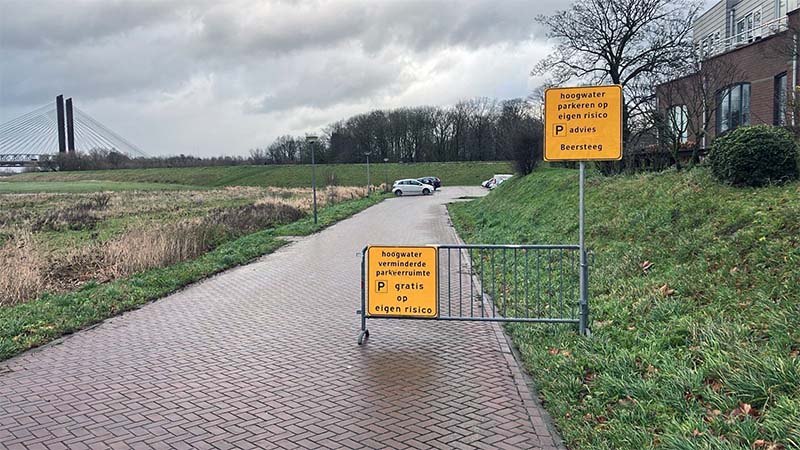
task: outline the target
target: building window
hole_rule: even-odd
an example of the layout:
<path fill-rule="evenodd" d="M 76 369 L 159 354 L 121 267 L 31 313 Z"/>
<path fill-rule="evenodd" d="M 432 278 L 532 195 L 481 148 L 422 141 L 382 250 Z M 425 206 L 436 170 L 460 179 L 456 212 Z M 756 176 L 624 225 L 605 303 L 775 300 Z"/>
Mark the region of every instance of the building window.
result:
<path fill-rule="evenodd" d="M 744 40 L 745 24 L 745 20 L 743 19 L 739 21 L 738 21 L 736 25 L 736 42 L 741 44 Z"/>
<path fill-rule="evenodd" d="M 740 83 L 721 90 L 717 94 L 716 133 L 720 134 L 740 126 L 749 124 L 750 102 L 750 83 Z"/>
<path fill-rule="evenodd" d="M 787 74 L 785 71 L 784 73 L 777 75 L 774 80 L 774 112 L 773 125 L 782 126 L 786 125 L 787 105 Z"/>
<path fill-rule="evenodd" d="M 669 128 L 672 132 L 671 136 L 683 144 L 688 141 L 688 113 L 686 105 L 676 105 L 669 107 L 668 114 Z"/>
<path fill-rule="evenodd" d="M 712 55 L 716 53 L 715 48 L 715 42 L 714 33 L 710 33 L 707 38 L 708 42 L 708 53 Z"/>

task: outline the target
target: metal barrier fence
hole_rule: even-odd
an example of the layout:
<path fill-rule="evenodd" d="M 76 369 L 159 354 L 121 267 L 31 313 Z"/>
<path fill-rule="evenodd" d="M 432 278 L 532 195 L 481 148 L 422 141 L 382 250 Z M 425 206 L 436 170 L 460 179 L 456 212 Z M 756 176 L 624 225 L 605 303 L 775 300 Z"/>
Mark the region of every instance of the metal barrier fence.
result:
<path fill-rule="evenodd" d="M 446 321 L 484 321 L 575 324 L 581 333 L 585 335 L 588 318 L 588 299 L 580 278 L 588 276 L 588 263 L 581 266 L 580 245 L 438 245 L 437 249 L 438 255 L 438 317 L 399 317 L 369 316 L 367 308 L 367 247 L 362 253 L 362 281 L 361 308 L 358 312 L 361 316 L 361 332 L 358 339 L 359 346 L 368 336 L 367 319 L 439 320 Z"/>

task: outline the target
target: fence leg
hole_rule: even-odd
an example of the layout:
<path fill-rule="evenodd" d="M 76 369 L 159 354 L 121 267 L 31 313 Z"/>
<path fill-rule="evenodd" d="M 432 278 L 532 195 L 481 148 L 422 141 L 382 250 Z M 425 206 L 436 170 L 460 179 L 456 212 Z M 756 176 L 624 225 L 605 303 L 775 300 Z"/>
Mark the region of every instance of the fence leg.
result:
<path fill-rule="evenodd" d="M 588 293 L 588 266 L 586 253 L 584 249 L 581 253 L 580 276 L 580 286 L 579 323 L 579 331 L 581 335 L 588 336 L 589 334 L 588 324 L 589 316 Z"/>
<path fill-rule="evenodd" d="M 358 312 L 361 316 L 361 330 L 358 339 L 358 345 L 363 345 L 369 336 L 369 332 L 366 325 L 366 284 L 365 261 L 367 249 L 362 252 L 361 271 L 361 307 Z"/>

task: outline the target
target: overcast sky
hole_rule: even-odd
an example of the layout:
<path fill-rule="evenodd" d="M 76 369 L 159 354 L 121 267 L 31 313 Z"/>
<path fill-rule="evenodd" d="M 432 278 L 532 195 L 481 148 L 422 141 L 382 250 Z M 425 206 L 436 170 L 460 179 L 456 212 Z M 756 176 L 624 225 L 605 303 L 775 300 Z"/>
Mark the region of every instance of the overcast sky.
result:
<path fill-rule="evenodd" d="M 541 81 L 529 76 L 530 70 L 549 50 L 543 31 L 535 23 L 536 14 L 549 14 L 567 5 L 566 0 L 340 1 L 275 1 L 223 0 L 152 1 L 0 0 L 0 124 L 49 102 L 59 93 L 73 97 L 76 105 L 150 154 L 245 155 L 250 148 L 267 146 L 276 136 L 318 131 L 328 123 L 371 109 L 421 105 L 448 105 L 465 98 L 484 96 L 502 99 L 527 96 Z"/>

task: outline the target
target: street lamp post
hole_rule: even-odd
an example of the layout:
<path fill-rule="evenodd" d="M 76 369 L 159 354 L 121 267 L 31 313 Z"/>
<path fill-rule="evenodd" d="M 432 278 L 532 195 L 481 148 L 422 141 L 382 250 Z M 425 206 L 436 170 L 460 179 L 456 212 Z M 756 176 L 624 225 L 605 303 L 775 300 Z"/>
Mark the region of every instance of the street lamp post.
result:
<path fill-rule="evenodd" d="M 366 156 L 367 170 L 367 196 L 369 197 L 371 189 L 370 171 L 369 164 L 369 157 L 371 153 L 372 152 L 365 152 L 364 155 Z"/>
<path fill-rule="evenodd" d="M 318 138 L 316 135 L 307 135 L 306 140 L 307 144 L 311 147 L 311 154 L 312 176 L 313 207 L 313 212 L 314 222 L 315 226 L 318 222 L 317 205 L 316 187 L 315 164 L 315 149 Z"/>
<path fill-rule="evenodd" d="M 389 158 L 384 158 L 383 161 L 384 161 L 385 173 L 385 187 L 384 191 L 387 192 L 389 191 L 388 178 L 388 164 Z"/>

